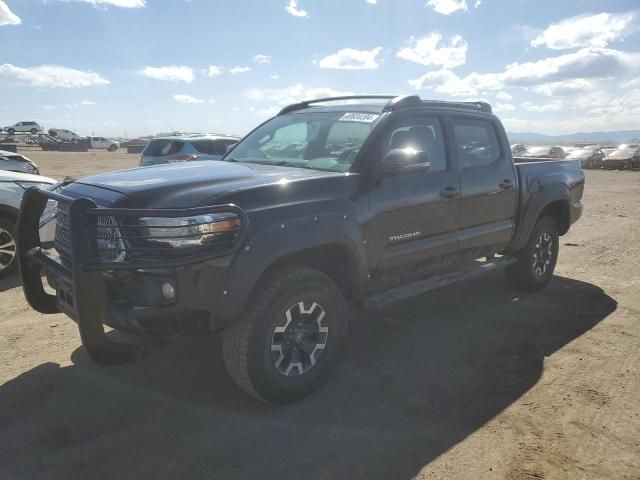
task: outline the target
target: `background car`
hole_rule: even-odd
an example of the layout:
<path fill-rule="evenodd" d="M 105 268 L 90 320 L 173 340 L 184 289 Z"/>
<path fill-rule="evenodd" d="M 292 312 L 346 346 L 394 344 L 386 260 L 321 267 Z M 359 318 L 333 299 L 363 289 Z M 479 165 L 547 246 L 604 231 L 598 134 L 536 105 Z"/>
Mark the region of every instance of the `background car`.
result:
<path fill-rule="evenodd" d="M 602 166 L 603 161 L 606 155 L 599 147 L 591 148 L 578 149 L 570 152 L 565 158 L 568 159 L 573 159 L 580 160 L 582 167 L 586 169 L 594 168 L 598 168 Z"/>
<path fill-rule="evenodd" d="M 75 143 L 78 143 L 83 137 L 79 136 L 74 132 L 64 129 L 59 129 L 49 129 L 48 134 L 53 137 L 56 137 L 64 141 Z"/>
<path fill-rule="evenodd" d="M 603 168 L 608 169 L 627 169 L 640 168 L 640 149 L 618 149 L 606 156 L 603 162 Z"/>
<path fill-rule="evenodd" d="M 526 157 L 545 158 L 562 159 L 566 157 L 566 153 L 562 147 L 556 146 L 542 146 L 540 147 L 531 147 L 523 154 L 520 156 Z"/>
<path fill-rule="evenodd" d="M 4 130 L 8 132 L 11 136 L 15 133 L 31 133 L 33 134 L 42 133 L 43 131 L 42 127 L 35 121 L 22 121 L 10 126 L 4 127 Z"/>
<path fill-rule="evenodd" d="M 142 153 L 141 157 L 140 166 L 145 166 L 168 163 L 174 163 L 190 161 L 207 160 L 218 160 L 226 153 L 229 147 L 237 143 L 240 139 L 239 137 L 223 135 L 196 135 L 192 136 L 172 135 L 151 140 Z"/>
<path fill-rule="evenodd" d="M 98 137 L 92 136 L 88 137 L 89 141 L 89 148 L 96 149 L 105 149 L 111 152 L 117 151 L 120 147 L 120 143 L 114 140 L 110 140 L 103 137 Z"/>
<path fill-rule="evenodd" d="M 38 175 L 39 173 L 38 166 L 32 161 L 23 155 L 13 152 L 0 150 L 0 170 Z"/>
<path fill-rule="evenodd" d="M 10 275 L 16 267 L 16 225 L 23 194 L 25 190 L 33 186 L 47 188 L 57 183 L 54 179 L 42 176 L 0 170 L 0 278 Z M 40 229 L 41 240 L 45 245 L 53 242 L 55 223 L 55 206 L 52 201 L 46 208 L 41 220 Z"/>

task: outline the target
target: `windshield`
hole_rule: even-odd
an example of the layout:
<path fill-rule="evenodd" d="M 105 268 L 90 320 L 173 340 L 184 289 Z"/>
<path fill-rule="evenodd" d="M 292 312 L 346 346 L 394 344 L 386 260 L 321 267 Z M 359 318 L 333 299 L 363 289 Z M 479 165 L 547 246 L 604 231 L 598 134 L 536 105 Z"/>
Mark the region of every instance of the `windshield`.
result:
<path fill-rule="evenodd" d="M 257 129 L 236 146 L 224 159 L 230 161 L 270 164 L 339 172 L 348 171 L 373 127 L 380 118 L 380 114 L 364 112 L 304 112 L 297 114 L 277 116 Z"/>

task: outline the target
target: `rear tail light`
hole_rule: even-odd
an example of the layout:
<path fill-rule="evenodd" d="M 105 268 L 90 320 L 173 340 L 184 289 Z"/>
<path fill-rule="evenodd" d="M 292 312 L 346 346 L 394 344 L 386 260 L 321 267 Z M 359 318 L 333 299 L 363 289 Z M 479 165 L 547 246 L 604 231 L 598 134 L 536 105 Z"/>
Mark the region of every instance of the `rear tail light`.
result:
<path fill-rule="evenodd" d="M 168 163 L 175 163 L 192 161 L 197 160 L 198 157 L 195 155 L 179 155 L 175 156 L 171 156 L 166 158 L 165 161 Z"/>

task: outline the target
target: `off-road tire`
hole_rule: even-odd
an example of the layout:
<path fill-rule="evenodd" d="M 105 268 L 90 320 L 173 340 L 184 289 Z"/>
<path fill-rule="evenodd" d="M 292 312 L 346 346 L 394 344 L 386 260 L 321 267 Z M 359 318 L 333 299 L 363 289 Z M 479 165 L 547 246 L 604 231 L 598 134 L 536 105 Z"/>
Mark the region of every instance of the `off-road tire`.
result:
<path fill-rule="evenodd" d="M 507 267 L 505 271 L 507 279 L 519 290 L 530 292 L 538 291 L 544 288 L 553 276 L 553 272 L 557 261 L 559 248 L 559 238 L 558 227 L 554 219 L 550 217 L 541 217 L 534 227 L 527 244 L 515 255 L 517 259 L 516 263 Z M 534 267 L 536 248 L 541 237 L 545 235 L 549 235 L 552 249 L 549 263 L 542 274 L 536 273 Z"/>
<path fill-rule="evenodd" d="M 331 372 L 338 360 L 345 343 L 347 328 L 347 306 L 341 291 L 332 279 L 323 273 L 305 266 L 289 266 L 270 272 L 257 286 L 242 317 L 226 328 L 223 334 L 223 356 L 227 371 L 242 390 L 259 400 L 268 403 L 287 403 L 300 399 L 317 389 Z M 272 346 L 274 329 L 281 324 L 286 312 L 300 302 L 309 305 L 314 302 L 321 306 L 325 313 L 323 321 L 328 329 L 325 346 L 316 362 L 305 372 L 295 376 L 287 376 L 278 370 L 273 360 Z"/>
<path fill-rule="evenodd" d="M 15 255 L 17 255 L 15 244 L 16 230 L 15 223 L 8 219 L 0 216 L 0 231 L 5 231 L 10 235 L 13 240 L 14 245 L 13 248 L 14 252 L 14 256 L 11 262 L 8 266 L 4 268 L 0 268 L 0 278 L 6 277 L 12 274 L 15 270 L 17 266 L 17 259 Z M 0 239 L 0 245 L 4 245 L 4 235 Z"/>

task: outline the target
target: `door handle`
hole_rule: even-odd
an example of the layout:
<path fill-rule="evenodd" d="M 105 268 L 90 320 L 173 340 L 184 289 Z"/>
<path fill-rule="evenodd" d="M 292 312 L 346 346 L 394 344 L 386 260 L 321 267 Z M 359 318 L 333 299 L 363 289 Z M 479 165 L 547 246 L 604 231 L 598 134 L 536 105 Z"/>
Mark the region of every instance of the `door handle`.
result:
<path fill-rule="evenodd" d="M 442 198 L 451 199 L 457 198 L 459 195 L 459 190 L 457 187 L 453 186 L 449 186 L 444 189 L 439 192 L 439 193 Z"/>
<path fill-rule="evenodd" d="M 513 181 L 509 179 L 504 179 L 499 185 L 500 189 L 506 191 L 513 190 L 514 186 L 514 182 Z"/>

